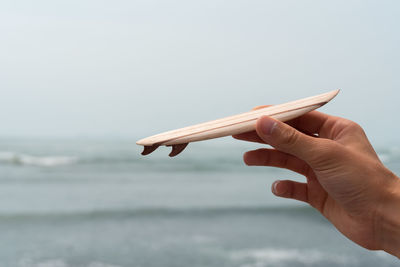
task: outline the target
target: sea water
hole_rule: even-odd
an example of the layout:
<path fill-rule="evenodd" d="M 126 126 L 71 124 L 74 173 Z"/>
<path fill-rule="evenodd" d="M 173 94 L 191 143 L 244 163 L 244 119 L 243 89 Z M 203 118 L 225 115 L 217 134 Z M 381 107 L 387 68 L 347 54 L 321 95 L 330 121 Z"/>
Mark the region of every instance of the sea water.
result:
<path fill-rule="evenodd" d="M 239 266 L 243 267 L 292 266 L 397 266 L 399 262 L 396 258 L 383 252 L 370 252 L 356 245 L 344 237 L 320 214 L 305 204 L 291 200 L 276 198 L 270 191 L 270 185 L 276 179 L 294 179 L 302 182 L 302 177 L 286 170 L 264 167 L 248 167 L 243 164 L 242 155 L 246 150 L 261 146 L 238 141 L 218 140 L 209 142 L 190 144 L 184 152 L 175 158 L 168 158 L 168 149 L 162 148 L 145 157 L 140 156 L 140 147 L 135 145 L 134 140 L 84 139 L 65 140 L 47 139 L 0 139 L 0 266 L 34 267 L 67 266 L 109 267 L 120 266 Z M 377 149 L 381 158 L 395 173 L 400 174 L 400 149 L 392 144 Z"/>

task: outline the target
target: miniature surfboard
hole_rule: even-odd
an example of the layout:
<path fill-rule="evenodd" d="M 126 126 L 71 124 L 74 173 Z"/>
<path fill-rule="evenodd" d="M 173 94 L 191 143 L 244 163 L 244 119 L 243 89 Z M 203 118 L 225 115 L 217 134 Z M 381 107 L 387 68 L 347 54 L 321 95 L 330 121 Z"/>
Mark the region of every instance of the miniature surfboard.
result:
<path fill-rule="evenodd" d="M 173 157 L 182 152 L 190 142 L 194 142 L 239 134 L 255 130 L 256 120 L 262 116 L 269 116 L 281 121 L 285 121 L 293 119 L 322 106 L 334 98 L 339 92 L 339 90 L 334 90 L 326 93 L 298 100 L 282 104 L 270 106 L 263 108 L 235 115 L 178 129 L 151 136 L 137 141 L 137 145 L 145 146 L 142 155 L 150 154 L 160 146 L 172 146 L 172 150 L 169 156 Z"/>

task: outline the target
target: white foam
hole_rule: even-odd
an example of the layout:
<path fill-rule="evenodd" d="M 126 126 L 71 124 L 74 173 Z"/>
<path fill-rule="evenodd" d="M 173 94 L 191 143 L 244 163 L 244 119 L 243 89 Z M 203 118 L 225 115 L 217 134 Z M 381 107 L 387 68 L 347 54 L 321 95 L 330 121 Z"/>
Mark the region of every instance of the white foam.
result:
<path fill-rule="evenodd" d="M 121 266 L 106 264 L 107 263 L 97 262 L 93 262 L 91 263 L 86 267 L 119 267 Z"/>
<path fill-rule="evenodd" d="M 61 259 L 50 259 L 38 262 L 34 262 L 30 259 L 23 259 L 19 262 L 18 266 L 21 267 L 72 267 L 72 265 L 70 265 L 63 260 Z M 87 267 L 120 267 L 122 266 L 107 264 L 108 263 L 99 262 L 95 261 L 88 264 Z"/>
<path fill-rule="evenodd" d="M 246 250 L 236 251 L 231 253 L 231 259 L 238 261 L 246 261 L 246 263 L 240 267 L 260 267 L 269 266 L 270 264 L 295 262 L 300 263 L 306 265 L 331 262 L 338 264 L 353 264 L 357 262 L 357 258 L 352 258 L 341 255 L 330 254 L 319 251 L 313 250 L 284 249 L 265 248 L 263 249 Z"/>
<path fill-rule="evenodd" d="M 63 260 L 59 259 L 52 259 L 46 260 L 39 262 L 34 263 L 31 259 L 24 259 L 20 261 L 18 266 L 21 267 L 68 267 L 68 263 L 67 265 Z"/>
<path fill-rule="evenodd" d="M 63 165 L 67 165 L 75 163 L 78 160 L 74 157 L 66 156 L 35 156 L 21 153 L 5 151 L 0 151 L 0 162 L 12 164 L 29 165 L 37 166 L 48 167 Z"/>

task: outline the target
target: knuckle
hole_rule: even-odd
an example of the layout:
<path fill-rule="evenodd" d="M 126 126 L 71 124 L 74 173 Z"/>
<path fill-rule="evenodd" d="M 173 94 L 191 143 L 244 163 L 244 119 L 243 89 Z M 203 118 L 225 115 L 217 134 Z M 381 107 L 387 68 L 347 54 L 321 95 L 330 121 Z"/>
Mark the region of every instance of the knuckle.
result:
<path fill-rule="evenodd" d="M 261 159 L 260 158 L 260 162 L 262 162 L 262 165 L 265 166 L 269 166 L 271 162 L 271 158 L 269 154 L 270 153 L 265 153 Z"/>
<path fill-rule="evenodd" d="M 260 149 L 255 150 L 255 154 L 257 158 L 257 162 L 261 165 L 265 166 L 269 166 L 271 157 L 270 158 L 270 153 L 269 155 L 268 150 L 262 148 Z"/>
<path fill-rule="evenodd" d="M 307 164 L 304 164 L 301 168 L 301 173 L 305 175 L 307 177 L 309 177 L 310 176 L 312 171 L 311 167 Z"/>
<path fill-rule="evenodd" d="M 362 132 L 363 132 L 363 128 L 357 123 L 353 121 L 345 119 L 344 118 L 343 122 L 342 122 L 344 127 L 349 129 L 353 131 Z"/>
<path fill-rule="evenodd" d="M 283 145 L 290 147 L 295 146 L 297 143 L 299 138 L 299 134 L 294 130 L 289 130 L 291 131 L 287 131 L 286 134 L 285 138 L 283 138 Z"/>
<path fill-rule="evenodd" d="M 354 136 L 362 137 L 366 137 L 366 134 L 364 130 L 358 123 L 351 121 L 347 121 L 346 127 L 349 133 Z"/>

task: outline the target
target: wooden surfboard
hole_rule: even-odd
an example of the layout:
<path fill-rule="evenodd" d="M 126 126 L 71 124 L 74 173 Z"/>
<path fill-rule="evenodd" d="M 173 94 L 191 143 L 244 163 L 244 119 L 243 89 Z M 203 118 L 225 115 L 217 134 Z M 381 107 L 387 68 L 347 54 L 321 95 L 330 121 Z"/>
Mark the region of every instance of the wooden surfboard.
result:
<path fill-rule="evenodd" d="M 334 90 L 326 93 L 282 104 L 270 106 L 263 108 L 219 119 L 198 124 L 158 134 L 137 141 L 137 144 L 145 147 L 141 155 L 148 155 L 162 145 L 168 146 L 172 146 L 172 150 L 169 156 L 173 157 L 182 152 L 190 142 L 200 141 L 238 134 L 255 130 L 256 120 L 262 116 L 269 116 L 281 121 L 285 121 L 293 119 L 322 106 L 334 98 L 339 92 L 339 90 Z"/>

